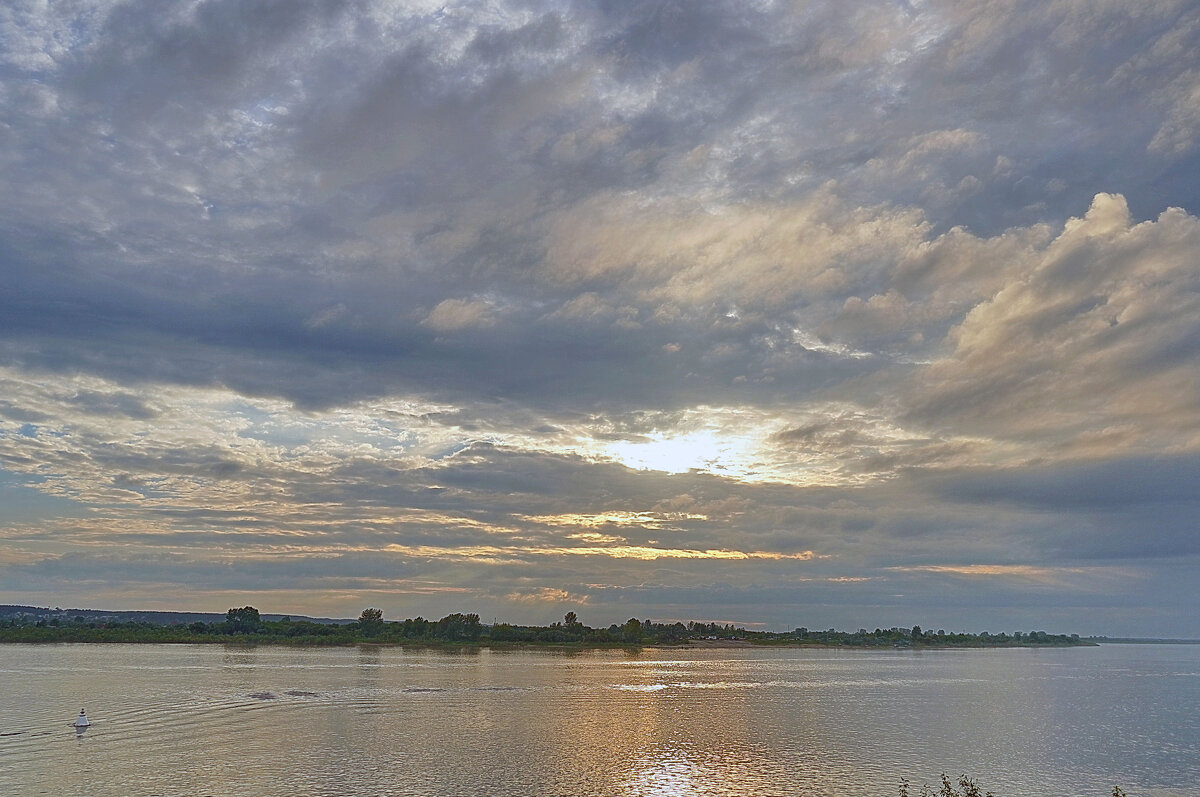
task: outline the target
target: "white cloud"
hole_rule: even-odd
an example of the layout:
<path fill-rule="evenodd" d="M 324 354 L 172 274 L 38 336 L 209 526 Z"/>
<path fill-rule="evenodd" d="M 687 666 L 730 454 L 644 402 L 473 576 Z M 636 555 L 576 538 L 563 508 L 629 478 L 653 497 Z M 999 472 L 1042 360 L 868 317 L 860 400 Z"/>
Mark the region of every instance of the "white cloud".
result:
<path fill-rule="evenodd" d="M 875 268 L 921 240 L 927 226 L 919 210 L 845 207 L 830 185 L 797 203 L 704 206 L 681 200 L 657 202 L 626 196 L 601 196 L 555 217 L 549 236 L 549 247 L 545 260 L 546 277 L 556 283 L 572 285 L 600 280 L 626 286 L 642 302 L 697 307 L 714 301 L 780 310 L 791 302 L 819 300 L 853 288 L 858 281 L 871 279 Z"/>
<path fill-rule="evenodd" d="M 495 324 L 494 309 L 489 302 L 481 300 L 446 299 L 433 308 L 423 320 L 423 324 L 439 332 L 452 332 L 466 329 L 487 327 Z"/>
<path fill-rule="evenodd" d="M 1200 76 L 1194 76 L 1193 80 L 1182 85 L 1165 120 L 1148 145 L 1149 151 L 1176 157 L 1183 155 L 1194 148 L 1200 135 Z"/>
<path fill-rule="evenodd" d="M 1132 224 L 1124 197 L 1099 193 L 1085 217 L 1070 220 L 1059 236 L 1032 259 L 1009 264 L 1007 284 L 989 299 L 975 306 L 950 333 L 951 353 L 916 376 L 910 393 L 917 415 L 938 426 L 1039 443 L 1037 451 L 1091 456 L 1115 450 L 1166 451 L 1194 450 L 1200 443 L 1200 379 L 1189 341 L 1196 340 L 1200 315 L 1200 283 L 1194 257 L 1200 249 L 1200 220 L 1178 209 L 1167 210 L 1155 221 Z"/>

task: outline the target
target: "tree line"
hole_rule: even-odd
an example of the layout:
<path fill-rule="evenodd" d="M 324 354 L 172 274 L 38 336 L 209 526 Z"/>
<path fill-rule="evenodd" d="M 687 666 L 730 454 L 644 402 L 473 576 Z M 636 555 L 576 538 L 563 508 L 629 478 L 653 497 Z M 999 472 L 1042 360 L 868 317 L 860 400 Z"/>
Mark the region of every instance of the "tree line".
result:
<path fill-rule="evenodd" d="M 97 621 L 83 616 L 42 618 L 13 617 L 0 620 L 0 642 L 211 642 L 234 641 L 289 644 L 342 645 L 365 643 L 397 644 L 414 643 L 617 645 L 679 644 L 713 641 L 738 641 L 766 645 L 877 647 L 987 647 L 1092 645 L 1078 637 L 1037 631 L 990 634 L 922 630 L 920 626 L 856 631 L 811 631 L 804 626 L 789 632 L 753 631 L 736 625 L 705 622 L 661 622 L 631 618 L 624 623 L 594 628 L 584 624 L 573 611 L 544 627 L 496 622 L 484 625 L 477 613 L 452 613 L 434 621 L 419 617 L 387 622 L 379 608 L 365 608 L 355 622 L 325 623 L 288 618 L 265 620 L 254 606 L 230 607 L 223 621 L 165 625 L 142 621 Z"/>

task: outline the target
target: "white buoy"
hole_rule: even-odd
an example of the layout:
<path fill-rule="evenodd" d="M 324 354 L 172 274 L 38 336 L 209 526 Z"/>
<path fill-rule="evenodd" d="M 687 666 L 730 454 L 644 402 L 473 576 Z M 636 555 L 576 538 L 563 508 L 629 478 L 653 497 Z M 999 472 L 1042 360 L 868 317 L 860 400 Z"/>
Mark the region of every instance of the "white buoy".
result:
<path fill-rule="evenodd" d="M 88 727 L 92 724 L 86 715 L 86 711 L 82 708 L 74 723 L 75 728 L 84 728 Z"/>

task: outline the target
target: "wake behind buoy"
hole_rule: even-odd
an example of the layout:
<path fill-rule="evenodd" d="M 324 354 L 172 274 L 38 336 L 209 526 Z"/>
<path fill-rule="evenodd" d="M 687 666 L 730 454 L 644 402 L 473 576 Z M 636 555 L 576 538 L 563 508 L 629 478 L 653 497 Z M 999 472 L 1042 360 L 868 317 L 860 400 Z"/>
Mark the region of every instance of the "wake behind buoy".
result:
<path fill-rule="evenodd" d="M 92 724 L 86 715 L 85 709 L 81 709 L 79 715 L 75 720 L 74 727 L 79 728 L 84 728 L 88 727 Z"/>

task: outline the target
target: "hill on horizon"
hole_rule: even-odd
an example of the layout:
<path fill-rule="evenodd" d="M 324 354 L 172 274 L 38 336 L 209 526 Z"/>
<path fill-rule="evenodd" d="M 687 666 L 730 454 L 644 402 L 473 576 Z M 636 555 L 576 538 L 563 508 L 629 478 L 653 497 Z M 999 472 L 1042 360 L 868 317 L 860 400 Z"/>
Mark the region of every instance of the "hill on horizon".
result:
<path fill-rule="evenodd" d="M 42 619 L 63 619 L 79 617 L 88 622 L 146 622 L 163 626 L 188 623 L 199 621 L 209 623 L 225 621 L 225 613 L 160 611 L 150 610 L 121 610 L 45 607 L 0 604 L 0 619 L 27 617 Z M 262 620 L 275 621 L 285 618 L 328 624 L 342 624 L 354 621 L 351 619 L 310 617 L 301 615 L 261 614 Z"/>

